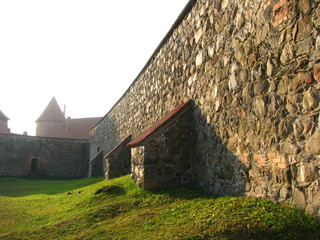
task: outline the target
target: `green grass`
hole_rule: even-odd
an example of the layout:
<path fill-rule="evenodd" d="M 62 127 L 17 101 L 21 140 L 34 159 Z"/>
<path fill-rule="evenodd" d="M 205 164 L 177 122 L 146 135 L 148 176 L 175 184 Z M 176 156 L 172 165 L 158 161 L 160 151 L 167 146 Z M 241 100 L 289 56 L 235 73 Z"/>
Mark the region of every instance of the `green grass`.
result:
<path fill-rule="evenodd" d="M 273 203 L 264 199 L 257 199 L 241 197 L 223 197 L 215 198 L 199 191 L 182 188 L 151 193 L 139 189 L 135 183 L 130 180 L 129 175 L 109 181 L 105 181 L 101 178 L 69 180 L 47 180 L 15 178 L 0 178 L 0 239 L 111 239 L 178 239 L 189 240 L 214 239 L 320 239 L 320 225 L 319 220 L 310 216 L 295 208 Z"/>

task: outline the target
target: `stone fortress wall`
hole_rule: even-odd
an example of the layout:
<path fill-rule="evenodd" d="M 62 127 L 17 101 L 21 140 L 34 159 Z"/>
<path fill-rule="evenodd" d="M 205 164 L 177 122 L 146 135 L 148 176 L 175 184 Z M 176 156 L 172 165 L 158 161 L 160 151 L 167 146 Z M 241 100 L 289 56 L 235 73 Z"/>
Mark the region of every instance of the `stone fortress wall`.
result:
<path fill-rule="evenodd" d="M 233 194 L 267 198 L 276 201 L 294 204 L 315 214 L 319 214 L 320 206 L 320 128 L 319 124 L 320 54 L 320 0 L 259 0 L 255 1 L 247 0 L 191 0 L 163 41 L 135 80 L 122 97 L 96 126 L 91 130 L 90 155 L 94 156 L 99 148 L 106 154 L 129 135 L 135 137 L 179 104 L 189 99 L 194 101 L 193 115 L 196 137 L 193 177 L 199 186 L 206 190 L 218 195 Z"/>
<path fill-rule="evenodd" d="M 87 162 L 89 158 L 89 144 L 88 140 L 80 140 L 38 137 L 10 134 L 0 134 L 0 177 L 7 176 L 40 176 L 63 177 L 69 178 L 84 177 L 87 175 Z"/>

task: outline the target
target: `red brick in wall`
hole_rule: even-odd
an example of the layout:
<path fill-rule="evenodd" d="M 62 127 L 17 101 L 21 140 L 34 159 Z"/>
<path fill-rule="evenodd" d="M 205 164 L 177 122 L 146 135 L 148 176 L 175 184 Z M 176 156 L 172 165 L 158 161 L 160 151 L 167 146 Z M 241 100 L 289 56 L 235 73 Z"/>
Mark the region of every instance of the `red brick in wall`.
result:
<path fill-rule="evenodd" d="M 273 7 L 273 17 L 272 22 L 274 26 L 277 26 L 283 22 L 289 19 L 289 13 L 292 12 L 293 8 L 293 5 L 291 0 L 279 0 Z"/>

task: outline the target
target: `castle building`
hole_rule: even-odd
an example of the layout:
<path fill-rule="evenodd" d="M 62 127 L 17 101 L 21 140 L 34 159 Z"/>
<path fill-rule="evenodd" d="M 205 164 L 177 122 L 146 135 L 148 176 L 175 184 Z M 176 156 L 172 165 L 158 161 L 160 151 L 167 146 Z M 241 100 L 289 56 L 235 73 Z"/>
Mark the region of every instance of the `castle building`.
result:
<path fill-rule="evenodd" d="M 63 112 L 57 102 L 54 96 L 40 116 L 36 121 L 37 126 L 36 129 L 36 136 L 49 137 L 59 138 L 82 139 L 90 139 L 90 128 L 99 122 L 100 117 L 86 118 L 80 118 L 72 119 L 69 117 L 65 118 L 65 108 Z"/>
<path fill-rule="evenodd" d="M 8 120 L 11 120 L 4 114 L 3 113 L 0 109 L 0 133 L 10 133 L 10 129 L 8 127 Z"/>
<path fill-rule="evenodd" d="M 190 0 L 185 8 L 139 74 L 128 89 L 103 118 L 67 119 L 54 98 L 37 120 L 37 136 L 45 136 L 49 138 L 0 134 L 0 176 L 21 176 L 34 173 L 51 176 L 76 177 L 106 173 L 107 179 L 130 172 L 130 158 L 132 178 L 143 188 L 150 189 L 192 184 L 215 195 L 235 195 L 264 198 L 282 203 L 294 205 L 320 217 L 320 96 L 320 1 L 265 0 L 259 1 L 226 0 L 222 1 Z"/>
<path fill-rule="evenodd" d="M 258 1 L 226 0 L 221 1 L 189 0 L 186 6 L 138 75 L 122 96 L 102 119 L 91 129 L 90 152 L 91 163 L 105 167 L 104 171 L 107 178 L 114 177 L 113 170 L 118 168 L 120 160 L 124 159 L 119 152 L 126 152 L 121 141 L 131 135 L 133 140 L 127 144 L 131 149 L 131 176 L 142 188 L 149 189 L 191 184 L 217 195 L 238 195 L 265 198 L 287 204 L 292 204 L 313 214 L 320 216 L 320 129 L 320 1 L 277 0 L 273 1 L 265 0 Z M 181 118 L 171 116 L 181 110 L 187 110 L 182 103 L 186 103 L 191 100 L 190 109 L 182 114 Z M 106 153 L 104 164 L 100 164 L 97 149 Z"/>

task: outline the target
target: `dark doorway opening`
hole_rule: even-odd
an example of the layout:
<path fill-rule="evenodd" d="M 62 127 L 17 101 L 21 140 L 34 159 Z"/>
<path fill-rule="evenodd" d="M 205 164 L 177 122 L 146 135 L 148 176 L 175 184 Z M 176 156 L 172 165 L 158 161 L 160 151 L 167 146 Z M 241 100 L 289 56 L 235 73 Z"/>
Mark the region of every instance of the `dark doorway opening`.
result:
<path fill-rule="evenodd" d="M 31 161 L 31 170 L 32 172 L 37 171 L 38 167 L 38 159 L 37 158 L 33 158 Z"/>

